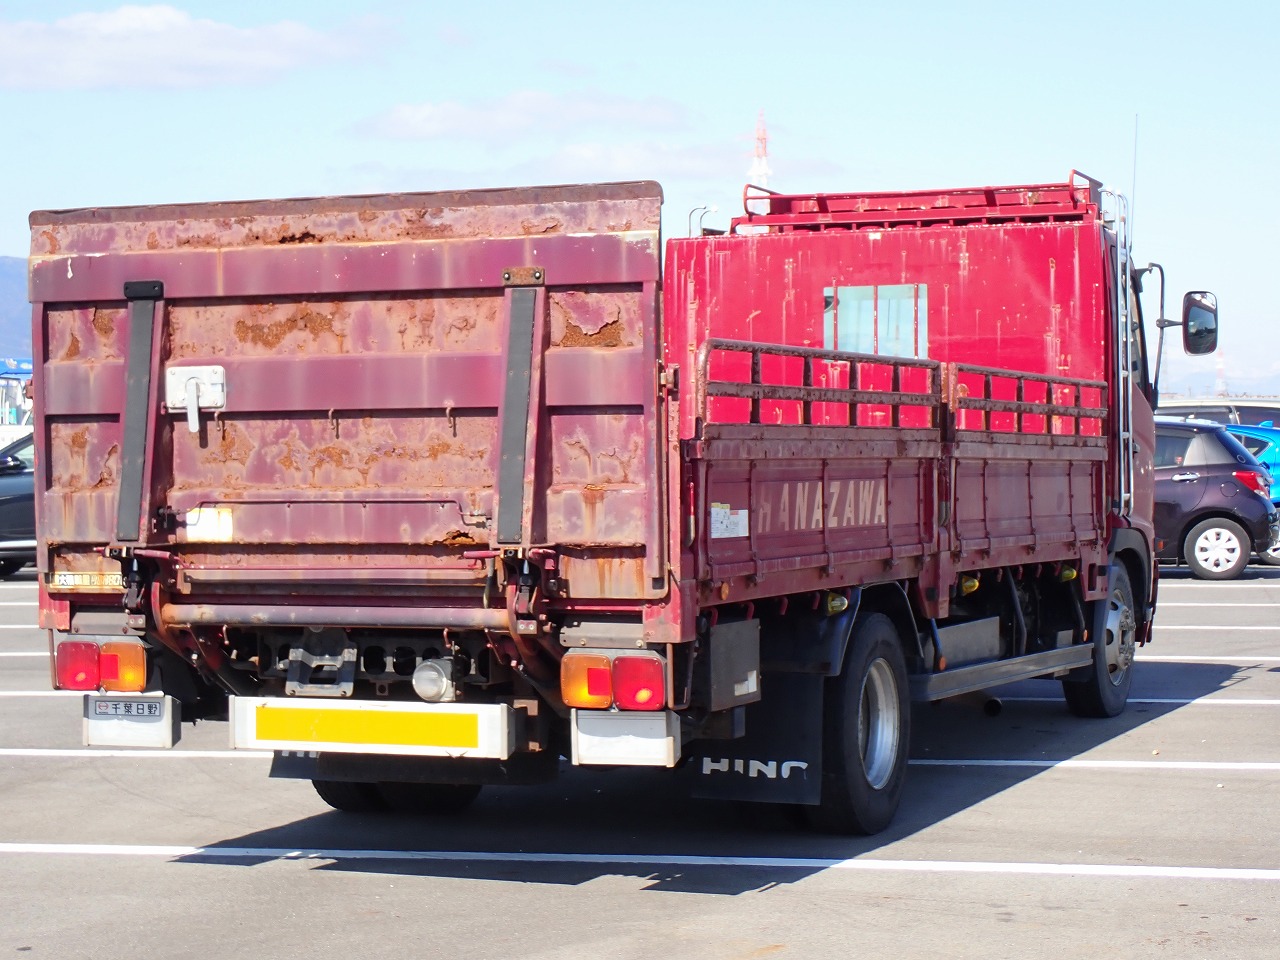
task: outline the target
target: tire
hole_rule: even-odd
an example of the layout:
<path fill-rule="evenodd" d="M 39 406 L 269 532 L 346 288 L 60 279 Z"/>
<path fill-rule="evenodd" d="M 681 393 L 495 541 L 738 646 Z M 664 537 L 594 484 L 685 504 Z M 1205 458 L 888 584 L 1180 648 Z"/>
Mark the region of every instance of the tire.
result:
<path fill-rule="evenodd" d="M 1110 718 L 1120 715 L 1126 707 L 1132 680 L 1132 667 L 1136 646 L 1137 620 L 1132 587 L 1127 569 L 1123 563 L 1116 561 L 1110 565 L 1108 596 L 1093 603 L 1092 629 L 1094 660 L 1084 680 L 1067 679 L 1062 682 L 1065 700 L 1071 712 L 1077 716 L 1091 718 Z"/>
<path fill-rule="evenodd" d="M 313 780 L 312 784 L 320 798 L 336 810 L 353 813 L 364 813 L 386 811 L 387 805 L 376 784 L 363 782 Z"/>
<path fill-rule="evenodd" d="M 1193 575 L 1200 579 L 1217 580 L 1233 579 L 1242 573 L 1251 556 L 1251 542 L 1242 527 L 1234 521 L 1223 518 L 1209 518 L 1195 525 L 1186 536 L 1183 546 L 1184 558 Z"/>
<path fill-rule="evenodd" d="M 15 558 L 10 558 L 6 559 L 0 559 L 0 579 L 6 579 L 12 576 L 26 566 L 28 561 Z"/>
<path fill-rule="evenodd" d="M 1270 549 L 1259 552 L 1257 556 L 1260 562 L 1274 566 L 1280 566 L 1280 544 Z"/>
<path fill-rule="evenodd" d="M 481 786 L 477 784 L 441 784 L 384 782 L 377 785 L 377 789 L 387 807 L 397 813 L 442 815 L 460 813 L 472 804 L 480 792 Z"/>
<path fill-rule="evenodd" d="M 805 808 L 812 826 L 826 833 L 870 835 L 887 828 L 896 813 L 905 781 L 910 724 L 907 676 L 901 641 L 891 621 L 884 614 L 874 613 L 856 619 L 841 675 L 828 681 L 824 694 L 823 768 L 820 805 Z"/>

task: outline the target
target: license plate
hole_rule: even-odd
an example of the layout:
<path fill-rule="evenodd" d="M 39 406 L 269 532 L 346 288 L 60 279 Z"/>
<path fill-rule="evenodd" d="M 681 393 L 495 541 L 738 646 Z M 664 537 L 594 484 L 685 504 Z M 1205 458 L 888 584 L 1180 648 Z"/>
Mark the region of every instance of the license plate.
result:
<path fill-rule="evenodd" d="M 136 695 L 88 694 L 84 697 L 83 730 L 85 744 L 91 746 L 135 746 L 165 748 L 172 747 L 180 738 L 180 706 L 172 697 L 161 695 Z"/>
<path fill-rule="evenodd" d="M 282 699 L 234 697 L 231 704 L 232 748 L 448 757 L 507 759 L 514 749 L 514 729 L 510 707 L 504 704 L 475 704 L 366 701 L 328 701 L 317 699 Z"/>

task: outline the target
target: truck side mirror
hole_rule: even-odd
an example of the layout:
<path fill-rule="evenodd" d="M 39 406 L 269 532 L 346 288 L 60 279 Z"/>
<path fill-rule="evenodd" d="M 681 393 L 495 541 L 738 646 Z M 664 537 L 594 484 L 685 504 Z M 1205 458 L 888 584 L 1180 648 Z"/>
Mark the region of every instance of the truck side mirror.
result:
<path fill-rule="evenodd" d="M 1217 304 L 1215 295 L 1206 291 L 1195 291 L 1186 293 L 1183 300 L 1182 338 L 1185 352 L 1191 355 L 1201 355 L 1211 353 L 1216 349 L 1217 339 Z"/>

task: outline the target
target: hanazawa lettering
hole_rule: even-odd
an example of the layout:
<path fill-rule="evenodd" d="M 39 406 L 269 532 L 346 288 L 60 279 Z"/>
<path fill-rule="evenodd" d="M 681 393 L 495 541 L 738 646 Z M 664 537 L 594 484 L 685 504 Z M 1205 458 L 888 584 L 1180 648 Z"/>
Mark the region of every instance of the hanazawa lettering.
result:
<path fill-rule="evenodd" d="M 788 532 L 862 526 L 883 526 L 886 521 L 886 482 L 882 479 L 851 479 L 828 482 L 825 498 L 822 481 L 799 481 L 770 484 L 764 487 L 755 510 L 756 533 Z"/>

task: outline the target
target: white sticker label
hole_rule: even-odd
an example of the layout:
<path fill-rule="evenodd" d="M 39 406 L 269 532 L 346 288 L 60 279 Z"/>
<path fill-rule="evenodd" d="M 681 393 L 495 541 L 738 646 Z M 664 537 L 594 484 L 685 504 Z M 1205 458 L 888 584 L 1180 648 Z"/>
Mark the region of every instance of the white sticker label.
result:
<path fill-rule="evenodd" d="M 712 503 L 710 520 L 711 526 L 710 534 L 712 539 L 721 539 L 747 537 L 749 533 L 749 513 L 747 509 L 733 509 L 729 504 L 717 503 Z"/>
<path fill-rule="evenodd" d="M 188 511 L 186 517 L 186 542 L 226 543 L 231 542 L 233 533 L 232 513 L 229 507 L 202 507 Z"/>

